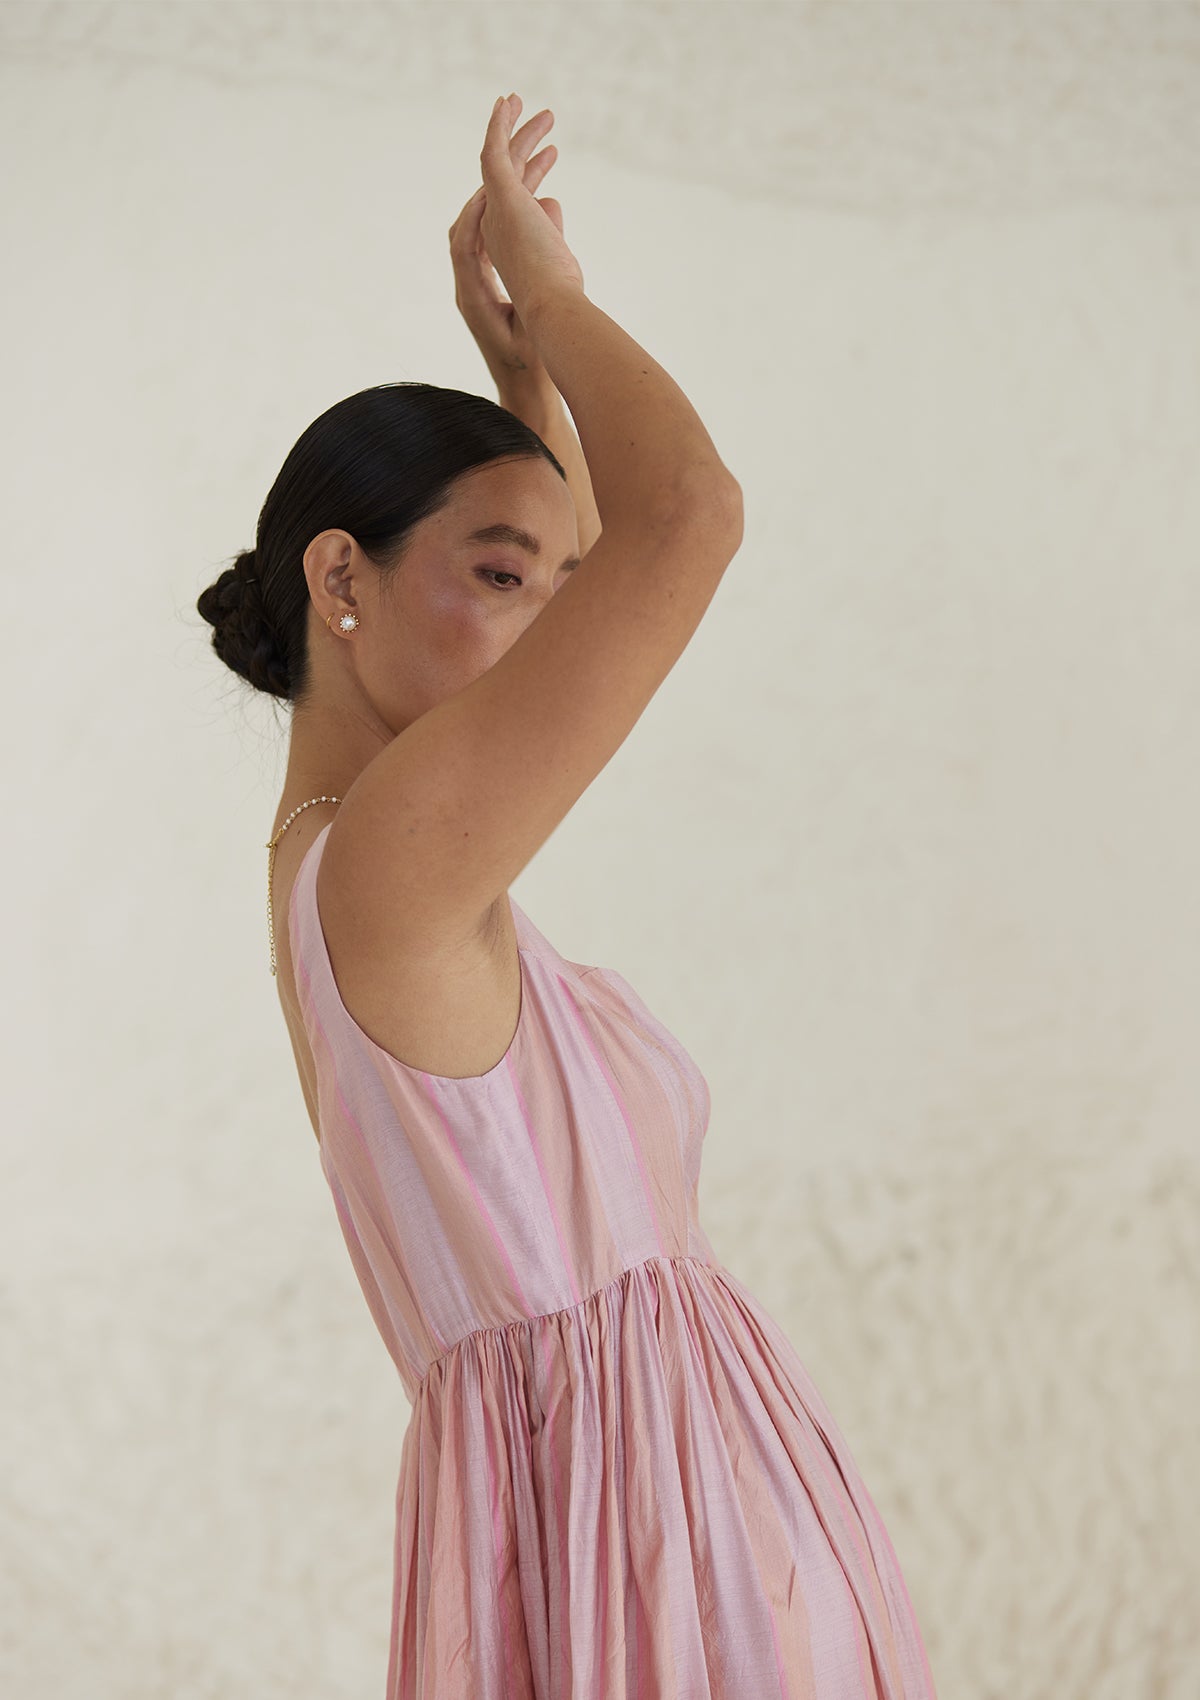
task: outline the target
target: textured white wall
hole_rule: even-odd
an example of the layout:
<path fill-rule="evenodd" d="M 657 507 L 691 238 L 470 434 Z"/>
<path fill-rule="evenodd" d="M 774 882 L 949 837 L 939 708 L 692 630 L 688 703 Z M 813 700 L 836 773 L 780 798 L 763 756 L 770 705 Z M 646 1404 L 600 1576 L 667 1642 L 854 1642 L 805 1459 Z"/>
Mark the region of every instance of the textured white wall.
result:
<path fill-rule="evenodd" d="M 1192 1700 L 1200 1677 L 1198 1166 L 1200 635 L 1200 12 L 1195 5 L 997 5 L 7 5 L 0 14 L 0 218 L 5 235 L 4 503 L 7 983 L 0 1433 L 0 1687 L 30 1698 L 357 1700 L 383 1693 L 396 1467 L 408 1411 L 353 1276 L 319 1166 L 267 964 L 265 846 L 285 760 L 286 722 L 219 667 L 194 598 L 253 533 L 258 508 L 291 442 L 335 398 L 401 376 L 493 393 L 454 303 L 445 232 L 475 184 L 490 102 L 508 88 L 556 111 L 554 193 L 592 296 L 663 362 L 692 398 L 746 494 L 746 541 L 699 633 L 629 740 L 513 890 L 568 957 L 617 965 L 693 1051 L 713 1089 L 701 1214 L 718 1252 L 782 1323 L 836 1414 L 895 1540 L 944 1700 Z"/>

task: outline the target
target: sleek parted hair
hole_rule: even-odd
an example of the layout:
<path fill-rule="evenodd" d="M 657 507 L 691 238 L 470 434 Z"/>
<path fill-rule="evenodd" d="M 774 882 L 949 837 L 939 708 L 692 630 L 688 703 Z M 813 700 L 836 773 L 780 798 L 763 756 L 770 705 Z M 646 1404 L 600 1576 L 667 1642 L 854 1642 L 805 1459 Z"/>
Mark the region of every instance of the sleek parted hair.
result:
<path fill-rule="evenodd" d="M 254 549 L 241 553 L 197 599 L 197 611 L 215 628 L 211 642 L 219 658 L 256 688 L 294 703 L 304 698 L 308 680 L 307 613 L 311 598 L 301 562 L 311 539 L 330 527 L 348 531 L 375 566 L 385 573 L 399 566 L 411 528 L 446 503 L 455 479 L 480 465 L 503 458 L 544 456 L 566 480 L 564 468 L 536 433 L 508 410 L 482 396 L 420 382 L 402 381 L 369 387 L 336 403 L 310 424 L 289 452 L 260 510 Z"/>

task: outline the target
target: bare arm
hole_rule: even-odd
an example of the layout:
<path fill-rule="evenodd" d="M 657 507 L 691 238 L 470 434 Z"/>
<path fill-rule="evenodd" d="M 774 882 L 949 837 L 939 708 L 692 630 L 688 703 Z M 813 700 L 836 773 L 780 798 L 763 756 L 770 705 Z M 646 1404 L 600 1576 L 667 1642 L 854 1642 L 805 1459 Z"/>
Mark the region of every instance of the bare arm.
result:
<path fill-rule="evenodd" d="M 589 484 L 579 503 L 583 562 L 551 596 L 530 595 L 531 614 L 520 633 L 480 675 L 418 716 L 370 761 L 346 792 L 323 856 L 318 894 L 333 962 L 343 953 L 382 983 L 400 960 L 462 964 L 480 940 L 495 905 L 623 743 L 690 640 L 743 539 L 742 492 L 683 390 L 656 360 L 589 297 L 558 224 L 518 179 L 498 101 L 483 153 L 486 192 L 473 198 L 452 234 L 452 245 L 470 248 L 487 225 L 485 247 L 511 292 L 514 323 L 550 384 L 505 393 L 524 410 L 537 405 L 548 445 Z M 565 440 L 568 412 L 578 434 L 578 453 Z M 604 530 L 587 549 L 589 523 Z"/>
<path fill-rule="evenodd" d="M 543 366 L 530 371 L 507 373 L 498 386 L 500 404 L 534 430 L 563 466 L 577 513 L 581 557 L 585 556 L 599 537 L 602 529 L 584 453 L 565 403 Z"/>
<path fill-rule="evenodd" d="M 530 157 L 554 121 L 548 108 L 513 133 L 522 102 L 514 95 L 495 103 L 480 156 L 484 185 L 471 197 L 450 231 L 458 305 L 474 331 L 499 390 L 525 407 L 547 404 L 548 391 L 535 378 L 543 371 L 562 402 L 550 406 L 545 428 L 553 432 L 564 404 L 577 432 L 600 523 L 606 534 L 615 524 L 635 542 L 644 522 L 675 506 L 682 491 L 727 506 L 740 504 L 741 492 L 685 394 L 658 362 L 585 294 L 581 267 L 563 238 L 561 208 L 553 198 L 535 199 L 533 193 L 557 154 L 552 146 Z M 577 512 L 586 524 L 591 502 L 577 501 Z M 508 288 L 509 301 L 500 298 L 497 278 Z M 533 382 L 533 393 L 509 387 Z M 574 459 L 573 445 L 563 441 L 564 454 Z"/>

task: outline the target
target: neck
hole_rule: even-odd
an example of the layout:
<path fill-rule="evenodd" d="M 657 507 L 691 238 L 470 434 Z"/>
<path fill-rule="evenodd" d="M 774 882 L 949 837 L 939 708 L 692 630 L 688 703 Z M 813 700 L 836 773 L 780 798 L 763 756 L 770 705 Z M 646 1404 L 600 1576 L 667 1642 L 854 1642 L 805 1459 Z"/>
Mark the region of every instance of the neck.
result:
<path fill-rule="evenodd" d="M 343 798 L 370 760 L 390 741 L 390 734 L 357 712 L 318 715 L 296 710 L 293 716 L 286 773 L 284 777 L 278 819 L 280 823 L 299 803 L 323 795 Z M 333 811 L 319 804 L 326 816 Z"/>

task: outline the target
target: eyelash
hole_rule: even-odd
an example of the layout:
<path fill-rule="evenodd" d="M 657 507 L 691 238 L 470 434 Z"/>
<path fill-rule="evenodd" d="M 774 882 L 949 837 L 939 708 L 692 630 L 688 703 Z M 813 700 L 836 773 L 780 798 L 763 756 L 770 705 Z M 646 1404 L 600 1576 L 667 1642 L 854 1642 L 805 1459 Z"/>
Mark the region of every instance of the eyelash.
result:
<path fill-rule="evenodd" d="M 490 577 L 497 576 L 515 579 L 517 586 L 522 582 L 518 576 L 503 569 L 481 569 L 482 574 Z M 502 590 L 510 587 L 495 585 L 494 587 Z"/>

